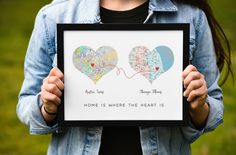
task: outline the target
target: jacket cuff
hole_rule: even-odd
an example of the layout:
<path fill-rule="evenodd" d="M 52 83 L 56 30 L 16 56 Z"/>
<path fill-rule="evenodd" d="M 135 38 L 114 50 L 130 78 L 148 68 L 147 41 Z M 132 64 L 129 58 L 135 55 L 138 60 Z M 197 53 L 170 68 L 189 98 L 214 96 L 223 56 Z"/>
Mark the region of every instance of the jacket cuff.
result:
<path fill-rule="evenodd" d="M 223 119 L 224 107 L 222 101 L 216 100 L 215 98 L 208 96 L 206 102 L 207 104 L 208 102 L 209 108 L 209 112 L 208 117 L 205 128 L 204 127 L 204 132 L 206 132 L 213 131 L 219 124 L 223 123 Z"/>
<path fill-rule="evenodd" d="M 57 123 L 56 124 L 52 126 L 48 126 L 43 117 L 41 113 L 40 106 L 41 108 L 42 104 L 40 97 L 40 94 L 33 98 L 37 101 L 33 102 L 31 102 L 30 118 L 30 125 L 29 123 L 30 130 L 30 134 L 34 134 L 32 135 L 39 134 L 49 134 L 60 131 Z"/>
<path fill-rule="evenodd" d="M 197 139 L 203 134 L 206 132 L 208 132 L 214 130 L 217 126 L 223 122 L 223 103 L 220 101 L 213 98 L 209 96 L 208 96 L 206 100 L 206 102 L 209 106 L 209 112 L 207 120 L 205 126 L 201 129 L 197 129 L 191 121 L 189 121 L 189 126 L 185 127 L 182 127 L 183 134 L 186 139 L 191 143 L 195 141 Z"/>

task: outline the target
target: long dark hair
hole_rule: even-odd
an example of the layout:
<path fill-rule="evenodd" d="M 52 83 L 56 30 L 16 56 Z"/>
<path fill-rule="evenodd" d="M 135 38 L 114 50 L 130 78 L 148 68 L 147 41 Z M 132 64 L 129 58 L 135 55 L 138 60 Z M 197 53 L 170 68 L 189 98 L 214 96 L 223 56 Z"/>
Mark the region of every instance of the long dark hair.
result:
<path fill-rule="evenodd" d="M 220 71 L 222 71 L 225 65 L 226 67 L 226 72 L 220 84 L 221 85 L 223 85 L 226 81 L 227 80 L 229 75 L 233 75 L 232 76 L 234 82 L 233 71 L 232 71 L 231 52 L 231 48 L 228 40 L 222 28 L 214 16 L 211 8 L 207 0 L 175 0 L 176 2 L 180 2 L 195 6 L 203 10 L 208 20 L 209 25 L 211 29 L 213 40 L 215 48 L 215 51 L 217 59 L 217 65 Z"/>

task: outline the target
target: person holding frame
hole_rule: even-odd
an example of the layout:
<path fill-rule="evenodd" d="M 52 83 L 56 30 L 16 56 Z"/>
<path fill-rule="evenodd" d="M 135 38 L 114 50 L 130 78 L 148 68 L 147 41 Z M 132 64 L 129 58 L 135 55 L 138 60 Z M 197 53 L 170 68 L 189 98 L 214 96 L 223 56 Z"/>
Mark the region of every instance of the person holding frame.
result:
<path fill-rule="evenodd" d="M 31 37 L 25 60 L 25 78 L 19 96 L 19 101 L 17 107 L 17 114 L 20 120 L 30 127 L 30 134 L 52 134 L 52 140 L 48 149 L 48 154 L 65 154 L 102 155 L 113 154 L 133 155 L 178 154 L 191 154 L 190 144 L 206 132 L 214 130 L 219 124 L 223 122 L 223 98 L 221 89 L 218 83 L 220 72 L 226 64 L 227 69 L 227 73 L 223 81 L 224 83 L 231 71 L 230 49 L 229 44 L 222 29 L 212 14 L 211 9 L 207 1 L 203 0 L 106 0 L 55 0 L 40 10 L 36 18 L 34 30 Z M 56 34 L 56 24 L 59 23 L 125 23 L 190 23 L 190 49 L 189 58 L 191 65 L 185 68 L 182 74 L 185 91 L 183 94 L 189 102 L 190 121 L 188 126 L 184 127 L 79 127 L 63 128 L 59 127 L 56 121 L 58 107 L 61 102 L 60 97 L 64 88 L 63 80 L 64 76 L 60 70 L 56 67 L 56 55 L 57 51 Z"/>

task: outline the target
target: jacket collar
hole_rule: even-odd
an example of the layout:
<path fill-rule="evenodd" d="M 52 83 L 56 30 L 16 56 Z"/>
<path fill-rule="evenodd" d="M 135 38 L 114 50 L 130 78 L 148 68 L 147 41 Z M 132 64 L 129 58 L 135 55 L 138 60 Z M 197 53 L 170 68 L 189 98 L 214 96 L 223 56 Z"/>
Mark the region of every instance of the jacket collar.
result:
<path fill-rule="evenodd" d="M 67 15 L 66 22 L 71 23 L 100 23 L 101 19 L 100 18 L 100 0 L 70 0 L 69 2 L 69 6 L 67 11 Z M 149 5 L 149 12 L 174 12 L 178 10 L 176 5 L 170 0 L 150 0 Z"/>
<path fill-rule="evenodd" d="M 150 0 L 149 4 L 149 8 L 151 11 L 166 12 L 173 12 L 178 11 L 177 6 L 170 0 Z"/>

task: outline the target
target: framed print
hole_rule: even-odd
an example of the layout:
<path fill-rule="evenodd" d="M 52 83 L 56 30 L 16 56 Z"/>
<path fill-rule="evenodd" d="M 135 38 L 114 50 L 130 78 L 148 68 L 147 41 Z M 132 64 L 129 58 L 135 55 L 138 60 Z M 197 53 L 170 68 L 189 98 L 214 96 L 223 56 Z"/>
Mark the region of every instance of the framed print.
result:
<path fill-rule="evenodd" d="M 182 71 L 189 64 L 189 24 L 91 24 L 57 24 L 57 42 L 58 52 L 57 56 L 59 69 L 64 73 L 64 82 L 65 86 L 62 98 L 62 102 L 59 108 L 58 122 L 60 126 L 182 126 L 187 124 L 188 117 L 188 104 L 183 95 Z"/>

